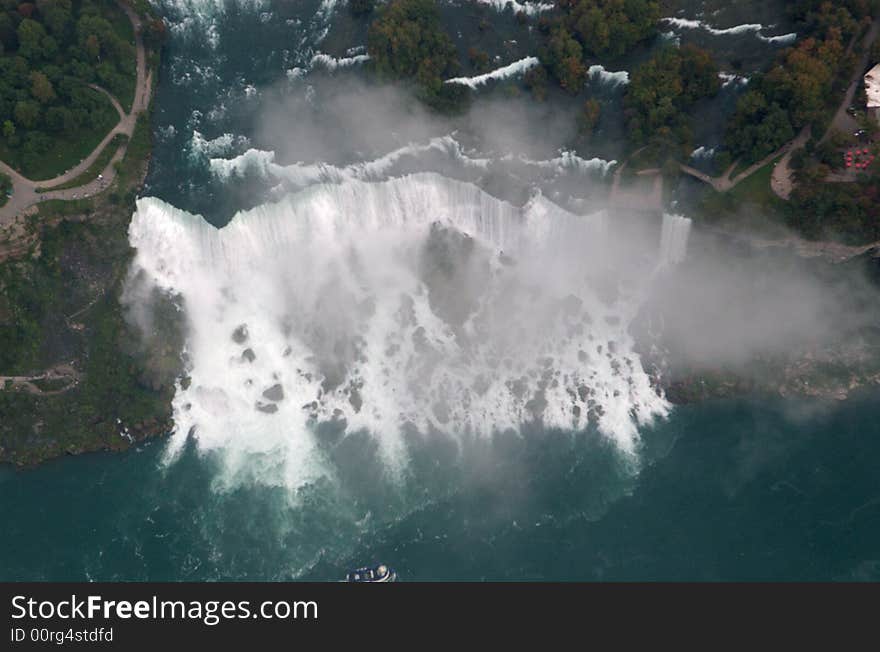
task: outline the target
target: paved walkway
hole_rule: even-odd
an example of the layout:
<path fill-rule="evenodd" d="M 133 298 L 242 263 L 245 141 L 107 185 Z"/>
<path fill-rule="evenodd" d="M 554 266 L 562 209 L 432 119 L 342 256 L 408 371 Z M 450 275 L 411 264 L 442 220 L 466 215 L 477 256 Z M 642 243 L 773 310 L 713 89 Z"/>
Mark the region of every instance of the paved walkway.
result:
<path fill-rule="evenodd" d="M 94 150 L 75 167 L 52 179 L 42 180 L 32 180 L 25 177 L 0 160 L 0 171 L 11 178 L 13 185 L 13 195 L 0 210 L 0 229 L 10 225 L 16 216 L 39 202 L 52 199 L 76 199 L 95 195 L 107 188 L 115 177 L 115 163 L 123 159 L 128 144 L 121 145 L 101 174 L 102 179 L 96 179 L 77 187 L 37 192 L 37 188 L 48 188 L 65 184 L 75 179 L 88 170 L 116 135 L 121 133 L 131 139 L 138 116 L 148 107 L 150 99 L 151 78 L 146 71 L 146 57 L 142 37 L 140 17 L 126 4 L 118 0 L 119 5 L 127 15 L 133 26 L 136 42 L 137 80 L 131 111 L 126 114 L 120 104 L 110 93 L 96 85 L 89 85 L 109 97 L 120 116 L 119 122 L 105 137 Z"/>
<path fill-rule="evenodd" d="M 38 375 L 28 376 L 0 376 L 0 390 L 4 389 L 7 383 L 11 384 L 12 389 L 23 389 L 31 394 L 42 395 L 50 395 L 64 393 L 77 385 L 80 379 L 80 374 L 69 364 L 60 364 Z M 42 390 L 34 383 L 41 380 L 45 381 L 66 380 L 68 384 L 56 390 Z"/>
<path fill-rule="evenodd" d="M 684 172 L 710 185 L 718 192 L 724 192 L 728 191 L 778 157 L 787 154 L 799 142 L 806 142 L 809 135 L 806 127 L 797 137 L 780 148 L 747 168 L 732 178 L 731 175 L 739 161 L 734 162 L 723 174 L 717 177 L 713 177 L 703 172 L 682 163 L 679 168 Z"/>
<path fill-rule="evenodd" d="M 615 170 L 609 198 L 609 205 L 631 211 L 644 211 L 661 213 L 663 209 L 663 179 L 660 169 L 653 168 L 637 171 L 636 175 L 643 177 L 653 177 L 653 184 L 650 192 L 640 192 L 633 188 L 621 189 L 621 176 L 628 163 L 624 163 Z M 640 150 L 639 150 L 632 155 L 635 156 Z"/>
<path fill-rule="evenodd" d="M 782 199 L 788 201 L 794 188 L 794 175 L 790 165 L 791 158 L 795 151 L 803 147 L 809 139 L 811 134 L 811 128 L 809 125 L 804 128 L 793 142 L 788 150 L 774 167 L 771 177 L 771 188 L 776 195 Z"/>

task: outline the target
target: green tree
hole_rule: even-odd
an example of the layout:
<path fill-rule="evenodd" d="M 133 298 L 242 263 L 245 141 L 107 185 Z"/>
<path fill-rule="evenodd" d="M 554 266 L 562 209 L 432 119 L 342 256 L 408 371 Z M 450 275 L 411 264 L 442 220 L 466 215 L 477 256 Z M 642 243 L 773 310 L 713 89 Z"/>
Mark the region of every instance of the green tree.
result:
<path fill-rule="evenodd" d="M 19 47 L 18 51 L 19 55 L 32 62 L 37 61 L 43 58 L 43 42 L 47 35 L 42 25 L 34 20 L 28 18 L 21 21 L 17 29 L 17 34 L 19 43 Z"/>
<path fill-rule="evenodd" d="M 367 45 L 373 70 L 381 77 L 402 80 L 412 80 L 418 85 L 420 96 L 431 105 L 439 109 L 451 109 L 460 104 L 465 96 L 466 89 L 457 84 L 444 84 L 445 79 L 453 76 L 458 70 L 456 49 L 451 39 L 442 29 L 435 0 L 393 0 L 379 11 L 368 32 Z"/>
<path fill-rule="evenodd" d="M 689 118 L 688 112 L 697 100 L 714 95 L 719 90 L 718 70 L 708 53 L 693 46 L 680 48 L 668 47 L 661 50 L 635 70 L 628 85 L 624 101 L 629 138 L 633 144 L 645 144 L 651 141 L 661 144 L 664 151 L 673 151 L 690 140 Z"/>
<path fill-rule="evenodd" d="M 614 56 L 621 56 L 631 49 L 634 45 L 653 36 L 660 16 L 660 9 L 658 0 L 558 0 L 557 4 L 562 12 L 562 21 L 566 28 L 573 33 L 582 46 L 586 54 L 593 56 L 609 55 Z"/>
<path fill-rule="evenodd" d="M 542 64 L 531 68 L 527 71 L 524 77 L 524 84 L 531 92 L 537 100 L 542 101 L 546 99 L 548 76 L 546 69 Z"/>
<path fill-rule="evenodd" d="M 541 58 L 547 65 L 554 77 L 562 88 L 573 94 L 577 94 L 583 87 L 586 75 L 586 67 L 583 62 L 583 51 L 580 44 L 566 29 L 559 27 L 552 31 L 546 50 L 541 53 Z"/>
<path fill-rule="evenodd" d="M 37 125 L 40 115 L 40 109 L 38 105 L 31 101 L 20 101 L 15 106 L 14 115 L 16 122 L 21 126 L 27 129 L 31 129 Z"/>
<path fill-rule="evenodd" d="M 101 50 L 100 42 L 98 38 L 95 34 L 89 34 L 84 41 L 84 48 L 86 52 L 91 59 L 96 60 L 99 58 Z"/>
<path fill-rule="evenodd" d="M 31 91 L 32 94 L 40 103 L 45 104 L 55 99 L 56 95 L 52 84 L 44 73 L 35 71 L 31 75 L 31 80 L 32 84 Z"/>
<path fill-rule="evenodd" d="M 71 0 L 38 0 L 36 4 L 38 10 L 50 32 L 57 38 L 64 39 L 68 30 L 72 25 L 72 7 Z"/>

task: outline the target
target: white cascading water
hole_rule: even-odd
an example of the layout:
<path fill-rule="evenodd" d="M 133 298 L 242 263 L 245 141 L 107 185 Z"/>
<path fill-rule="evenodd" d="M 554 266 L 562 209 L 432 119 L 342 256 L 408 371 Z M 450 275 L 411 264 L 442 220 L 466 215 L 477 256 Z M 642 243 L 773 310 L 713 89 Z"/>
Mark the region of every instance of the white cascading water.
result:
<path fill-rule="evenodd" d="M 634 452 L 639 426 L 667 413 L 668 405 L 651 385 L 627 331 L 655 269 L 683 257 L 689 219 L 665 217 L 658 266 L 656 238 L 648 248 L 619 248 L 612 240 L 604 211 L 578 217 L 538 195 L 523 208 L 498 200 L 475 186 L 429 172 L 378 182 L 347 181 L 315 186 L 237 215 L 222 229 L 154 198 L 139 199 L 129 236 L 137 252 L 133 269 L 160 288 L 182 297 L 189 326 L 187 350 L 190 382 L 179 384 L 173 404 L 176 428 L 169 452 L 180 451 L 191 431 L 200 450 L 223 450 L 228 462 L 244 472 L 255 457 L 265 459 L 259 480 L 298 486 L 324 471 L 312 429 L 316 422 L 334 421 L 352 431 L 369 430 L 392 466 L 403 462 L 402 430 L 411 425 L 423 432 L 490 434 L 538 420 L 545 426 L 577 431 L 592 423 L 627 452 Z"/>
<path fill-rule="evenodd" d="M 692 220 L 679 215 L 664 214 L 663 219 L 660 246 L 660 258 L 661 264 L 676 264 L 681 262 L 685 257 Z"/>

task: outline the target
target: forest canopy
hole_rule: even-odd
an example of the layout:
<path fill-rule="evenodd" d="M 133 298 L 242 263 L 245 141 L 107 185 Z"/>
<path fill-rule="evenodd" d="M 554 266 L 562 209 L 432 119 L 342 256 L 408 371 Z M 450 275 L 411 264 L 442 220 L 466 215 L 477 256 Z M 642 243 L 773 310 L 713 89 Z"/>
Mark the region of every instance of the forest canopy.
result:
<path fill-rule="evenodd" d="M 766 74 L 753 77 L 748 90 L 738 101 L 735 113 L 728 126 L 726 144 L 734 158 L 740 157 L 750 162 L 759 160 L 777 150 L 808 125 L 815 125 L 820 132 L 832 109 L 829 100 L 838 101 L 842 88 L 835 87 L 850 77 L 854 63 L 854 55 L 846 53 L 847 45 L 857 34 L 870 9 L 869 4 L 860 0 L 851 0 L 834 4 L 815 0 L 800 0 L 788 9 L 800 23 L 806 36 L 796 46 L 783 50 Z"/>
<path fill-rule="evenodd" d="M 46 157 L 65 142 L 76 143 L 112 126 L 117 117 L 107 98 L 90 88 L 88 84 L 97 84 L 115 96 L 128 109 L 133 98 L 135 81 L 135 55 L 130 22 L 113 0 L 38 0 L 31 2 L 0 0 L 0 159 L 20 167 L 25 174 L 44 172 Z"/>
<path fill-rule="evenodd" d="M 715 95 L 720 87 L 718 68 L 708 52 L 692 45 L 686 45 L 679 48 L 670 46 L 664 48 L 634 71 L 624 99 L 626 120 L 630 141 L 635 145 L 663 142 L 670 144 L 677 143 L 689 143 L 691 139 L 689 111 L 698 100 Z"/>
<path fill-rule="evenodd" d="M 653 36 L 660 16 L 659 2 L 655 0 L 557 0 L 557 4 L 563 13 L 562 25 L 581 45 L 587 56 L 621 56 L 630 50 L 634 45 Z"/>
<path fill-rule="evenodd" d="M 373 68 L 380 77 L 414 82 L 422 99 L 437 109 L 450 110 L 460 104 L 468 89 L 457 84 L 444 84 L 444 80 L 455 76 L 459 68 L 457 50 L 452 40 L 442 27 L 435 0 L 393 0 L 377 12 L 377 16 L 369 28 L 367 46 Z"/>
<path fill-rule="evenodd" d="M 547 36 L 540 58 L 551 74 L 563 89 L 575 94 L 582 88 L 588 67 L 587 60 L 592 58 L 621 56 L 630 51 L 637 44 L 654 36 L 660 15 L 659 2 L 655 0 L 557 0 L 559 15 L 555 18 L 542 18 L 538 25 Z"/>

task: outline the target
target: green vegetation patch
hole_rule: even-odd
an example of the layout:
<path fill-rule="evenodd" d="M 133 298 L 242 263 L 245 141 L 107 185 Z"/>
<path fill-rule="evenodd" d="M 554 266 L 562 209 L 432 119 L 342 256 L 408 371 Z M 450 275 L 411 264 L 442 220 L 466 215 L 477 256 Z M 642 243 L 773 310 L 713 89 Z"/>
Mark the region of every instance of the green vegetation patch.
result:
<path fill-rule="evenodd" d="M 790 6 L 791 12 L 800 25 L 799 34 L 807 34 L 796 46 L 782 51 L 772 66 L 765 74 L 752 76 L 747 92 L 738 100 L 736 111 L 727 128 L 726 145 L 733 158 L 742 158 L 747 162 L 755 162 L 768 155 L 793 138 L 804 126 L 813 125 L 814 134 L 821 134 L 829 122 L 854 67 L 856 55 L 846 52 L 848 43 L 860 33 L 862 22 L 869 14 L 871 6 L 859 0 L 832 3 L 816 0 L 803 0 Z"/>
<path fill-rule="evenodd" d="M 439 110 L 454 110 L 461 107 L 467 95 L 467 88 L 457 84 L 444 84 L 444 80 L 455 76 L 459 71 L 457 50 L 452 40 L 442 27 L 435 0 L 393 0 L 379 10 L 369 29 L 367 46 L 372 68 L 381 78 L 409 81 L 415 84 L 419 97 L 429 105 Z"/>
<path fill-rule="evenodd" d="M 115 96 L 126 109 L 130 108 L 135 90 L 136 62 L 131 23 L 114 0 L 38 0 L 34 3 L 6 0 L 0 4 L 0 158 L 30 178 L 47 179 L 58 175 L 77 163 L 94 148 L 118 120 L 118 115 L 106 97 L 90 88 L 89 84 L 98 84 Z"/>
<path fill-rule="evenodd" d="M 655 36 L 660 15 L 659 1 L 650 0 L 557 0 L 558 16 L 541 16 L 539 27 L 546 37 L 546 42 L 540 53 L 540 57 L 550 73 L 563 89 L 575 94 L 582 90 L 588 68 L 587 60 L 599 57 L 618 57 L 628 53 L 635 45 Z"/>
<path fill-rule="evenodd" d="M 710 222 L 717 222 L 734 219 L 740 227 L 750 227 L 759 232 L 778 232 L 780 227 L 787 221 L 789 208 L 786 202 L 775 195 L 770 182 L 774 166 L 778 158 L 759 169 L 728 191 L 720 193 L 706 185 L 704 194 L 698 205 L 697 212 L 701 219 Z"/>
<path fill-rule="evenodd" d="M 625 96 L 625 112 L 628 134 L 633 145 L 649 145 L 655 148 L 678 150 L 680 144 L 689 144 L 692 140 L 689 111 L 697 101 L 715 95 L 720 88 L 718 69 L 708 52 L 694 46 L 687 45 L 680 48 L 665 47 L 634 71 Z"/>
<path fill-rule="evenodd" d="M 46 188 L 37 188 L 37 192 L 44 192 L 52 190 L 59 190 L 81 186 L 94 180 L 101 174 L 117 151 L 119 147 L 125 144 L 128 137 L 124 134 L 116 134 L 101 152 L 92 165 L 85 171 L 74 179 L 66 183 Z"/>

